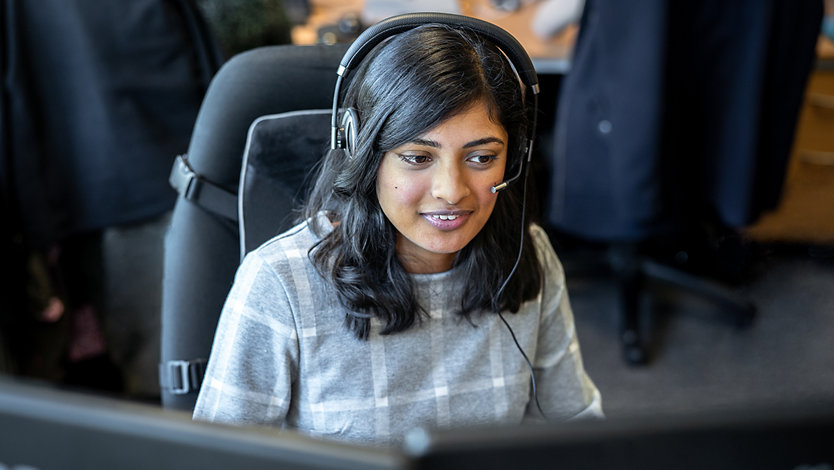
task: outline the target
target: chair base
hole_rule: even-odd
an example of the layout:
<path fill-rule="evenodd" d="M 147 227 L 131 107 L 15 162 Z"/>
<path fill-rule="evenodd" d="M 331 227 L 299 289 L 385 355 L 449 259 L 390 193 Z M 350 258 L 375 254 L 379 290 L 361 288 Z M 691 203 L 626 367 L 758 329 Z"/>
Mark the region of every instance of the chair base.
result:
<path fill-rule="evenodd" d="M 640 332 L 639 311 L 641 295 L 645 290 L 646 280 L 658 281 L 698 295 L 719 305 L 732 317 L 733 325 L 737 328 L 745 328 L 751 325 L 755 317 L 756 308 L 753 303 L 725 286 L 650 260 L 639 254 L 634 244 L 617 244 L 609 248 L 609 264 L 617 279 L 621 312 L 621 337 L 623 355 L 626 362 L 632 365 L 643 365 L 649 363 L 649 357 Z"/>

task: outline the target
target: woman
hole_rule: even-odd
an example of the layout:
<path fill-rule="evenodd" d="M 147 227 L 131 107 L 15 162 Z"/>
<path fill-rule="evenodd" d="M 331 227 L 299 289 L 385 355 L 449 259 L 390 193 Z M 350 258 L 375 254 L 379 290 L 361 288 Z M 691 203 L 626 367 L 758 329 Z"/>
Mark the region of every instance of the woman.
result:
<path fill-rule="evenodd" d="M 333 150 L 325 157 L 304 210 L 304 221 L 250 253 L 243 261 L 221 316 L 206 375 L 194 412 L 195 419 L 292 427 L 306 433 L 371 444 L 397 444 L 414 427 L 453 427 L 494 423 L 518 423 L 528 418 L 568 419 L 581 416 L 601 416 L 599 392 L 584 372 L 560 264 L 542 228 L 531 224 L 522 231 L 522 185 L 513 186 L 497 194 L 490 189 L 515 171 L 523 158 L 527 121 L 521 87 L 508 61 L 495 46 L 466 30 L 428 24 L 395 36 L 373 50 L 356 71 L 343 102 L 357 113 L 361 122 L 353 151 Z"/>

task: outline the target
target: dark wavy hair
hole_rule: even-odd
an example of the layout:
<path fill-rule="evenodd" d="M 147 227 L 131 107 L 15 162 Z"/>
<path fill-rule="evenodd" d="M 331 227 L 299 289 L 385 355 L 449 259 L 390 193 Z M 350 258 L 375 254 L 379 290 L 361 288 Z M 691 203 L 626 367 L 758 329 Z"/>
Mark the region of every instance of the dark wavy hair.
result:
<path fill-rule="evenodd" d="M 377 170 L 385 152 L 421 135 L 479 100 L 486 100 L 492 120 L 503 125 L 509 136 L 507 175 L 513 175 L 523 158 L 528 122 L 522 87 L 508 60 L 494 44 L 467 30 L 440 25 L 425 25 L 397 35 L 376 47 L 356 70 L 345 93 L 343 104 L 359 111 L 361 123 L 353 156 L 349 156 L 342 150 L 331 150 L 321 162 L 315 182 L 304 207 L 303 217 L 314 221 L 319 211 L 327 211 L 336 227 L 312 226 L 322 240 L 310 249 L 310 258 L 320 273 L 331 282 L 347 312 L 345 325 L 360 338 L 367 338 L 370 328 L 370 317 L 377 317 L 384 326 L 382 335 L 407 330 L 426 313 L 415 299 L 410 277 L 398 259 L 396 251 L 396 230 L 383 213 L 376 194 Z M 482 311 L 518 311 L 521 303 L 536 296 L 541 288 L 541 269 L 529 236 L 524 236 L 522 254 L 516 274 L 511 277 L 505 289 L 500 289 L 516 261 L 522 228 L 522 184 L 516 184 L 499 193 L 493 213 L 481 231 L 456 257 L 455 264 L 466 281 L 458 313 L 468 319 L 472 313 Z"/>

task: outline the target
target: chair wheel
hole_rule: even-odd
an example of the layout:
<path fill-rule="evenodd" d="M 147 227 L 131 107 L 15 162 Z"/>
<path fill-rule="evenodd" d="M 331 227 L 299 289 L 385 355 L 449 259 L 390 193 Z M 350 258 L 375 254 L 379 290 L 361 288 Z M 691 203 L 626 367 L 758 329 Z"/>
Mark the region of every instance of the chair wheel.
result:
<path fill-rule="evenodd" d="M 647 354 L 644 349 L 642 345 L 638 344 L 626 344 L 623 348 L 624 356 L 626 361 L 631 365 L 643 365 L 647 363 Z"/>

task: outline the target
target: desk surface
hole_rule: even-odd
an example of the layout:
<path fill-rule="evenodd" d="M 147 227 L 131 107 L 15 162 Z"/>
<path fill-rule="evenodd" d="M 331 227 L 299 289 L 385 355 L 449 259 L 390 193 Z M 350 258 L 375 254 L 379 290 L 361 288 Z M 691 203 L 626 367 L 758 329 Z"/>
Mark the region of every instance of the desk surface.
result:
<path fill-rule="evenodd" d="M 539 73 L 561 74 L 566 72 L 569 67 L 569 60 L 577 31 L 576 27 L 571 27 L 552 39 L 543 40 L 532 33 L 530 26 L 537 5 L 528 1 L 517 12 L 508 12 L 493 7 L 488 0 L 458 0 L 458 7 L 462 14 L 491 22 L 505 29 L 516 37 L 525 48 Z M 312 0 L 311 5 L 311 14 L 307 23 L 293 28 L 292 39 L 295 44 L 314 44 L 317 40 L 317 31 L 322 26 L 335 23 L 346 14 L 361 12 L 364 6 L 364 0 Z"/>
<path fill-rule="evenodd" d="M 546 40 L 537 37 L 531 30 L 530 25 L 537 8 L 535 0 L 522 0 L 523 7 L 515 12 L 507 12 L 492 6 L 489 0 L 458 0 L 457 5 L 462 14 L 491 22 L 505 29 L 515 36 L 528 52 L 539 74 L 565 74 L 570 66 L 570 59 L 578 28 L 574 26 L 568 28 L 562 33 L 553 38 Z M 295 44 L 314 44 L 317 40 L 317 32 L 320 27 L 338 22 L 344 15 L 352 13 L 357 14 L 361 12 L 365 4 L 365 0 L 311 0 L 311 14 L 307 23 L 293 28 L 292 39 Z M 822 68 L 832 68 L 834 63 L 834 42 L 821 37 L 817 49 L 817 54 Z M 827 13 L 834 14 L 834 0 L 826 0 Z"/>

